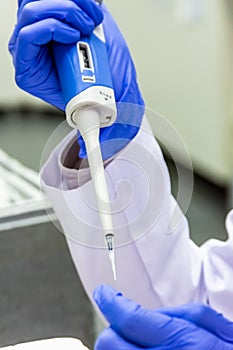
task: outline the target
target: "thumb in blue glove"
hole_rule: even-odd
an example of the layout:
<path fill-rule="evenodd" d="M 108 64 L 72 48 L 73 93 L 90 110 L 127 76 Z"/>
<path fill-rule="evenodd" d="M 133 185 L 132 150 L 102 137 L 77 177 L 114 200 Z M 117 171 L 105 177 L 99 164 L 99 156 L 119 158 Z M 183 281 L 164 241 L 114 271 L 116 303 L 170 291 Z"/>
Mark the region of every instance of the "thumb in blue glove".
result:
<path fill-rule="evenodd" d="M 206 306 L 197 304 L 189 304 L 179 307 L 164 309 L 151 310 L 143 308 L 139 305 L 130 300 L 123 297 L 122 294 L 107 286 L 99 286 L 94 293 L 94 299 L 105 317 L 110 324 L 110 328 L 106 329 L 98 338 L 95 346 L 95 350 L 120 350 L 127 349 L 131 350 L 148 349 L 152 350 L 157 349 L 165 350 L 172 349 L 198 350 L 202 349 L 233 350 L 233 323 L 223 317 L 212 309 Z"/>

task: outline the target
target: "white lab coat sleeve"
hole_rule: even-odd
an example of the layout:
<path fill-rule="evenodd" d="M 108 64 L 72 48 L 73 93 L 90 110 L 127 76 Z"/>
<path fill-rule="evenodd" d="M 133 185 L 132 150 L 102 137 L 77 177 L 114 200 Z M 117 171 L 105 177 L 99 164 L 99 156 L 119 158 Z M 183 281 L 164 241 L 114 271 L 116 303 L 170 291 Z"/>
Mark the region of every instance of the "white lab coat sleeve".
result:
<path fill-rule="evenodd" d="M 232 320 L 233 320 L 233 308 L 232 304 L 233 294 L 233 209 L 228 214 L 226 220 L 226 228 L 228 235 L 227 241 L 221 241 L 214 239 L 209 240 L 201 246 L 203 261 L 204 278 L 208 295 L 208 303 L 215 309 L 224 314 L 224 316 Z"/>
<path fill-rule="evenodd" d="M 164 305 L 177 305 L 191 301 L 206 302 L 207 298 L 203 276 L 202 251 L 189 238 L 189 230 L 187 221 L 171 194 L 169 174 L 160 148 L 153 135 L 145 118 L 138 135 L 113 159 L 106 165 L 105 170 L 112 207 L 114 227 L 117 280 L 113 280 L 111 268 L 107 253 L 104 247 L 104 240 L 95 200 L 95 195 L 90 177 L 83 176 L 89 170 L 78 171 L 71 169 L 65 169 L 62 165 L 64 153 L 69 152 L 69 148 L 72 142 L 76 142 L 76 135 L 72 133 L 65 138 L 52 153 L 41 172 L 43 186 L 58 218 L 65 234 L 72 258 L 85 289 L 91 300 L 94 288 L 98 285 L 103 283 L 111 285 L 139 303 L 146 307 L 160 307 Z M 77 178 L 77 185 L 69 188 L 69 181 L 74 184 Z"/>

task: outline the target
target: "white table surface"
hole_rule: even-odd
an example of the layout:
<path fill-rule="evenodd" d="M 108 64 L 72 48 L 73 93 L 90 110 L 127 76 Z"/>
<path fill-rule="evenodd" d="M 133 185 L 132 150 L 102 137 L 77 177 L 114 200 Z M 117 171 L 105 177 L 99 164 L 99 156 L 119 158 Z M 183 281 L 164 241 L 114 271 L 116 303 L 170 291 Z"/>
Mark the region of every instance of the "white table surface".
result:
<path fill-rule="evenodd" d="M 13 346 L 9 346 L 1 348 L 0 349 L 3 350 L 88 350 L 88 348 L 84 346 L 80 340 L 73 338 L 55 338 L 51 339 L 47 339 L 34 341 L 15 345 Z"/>

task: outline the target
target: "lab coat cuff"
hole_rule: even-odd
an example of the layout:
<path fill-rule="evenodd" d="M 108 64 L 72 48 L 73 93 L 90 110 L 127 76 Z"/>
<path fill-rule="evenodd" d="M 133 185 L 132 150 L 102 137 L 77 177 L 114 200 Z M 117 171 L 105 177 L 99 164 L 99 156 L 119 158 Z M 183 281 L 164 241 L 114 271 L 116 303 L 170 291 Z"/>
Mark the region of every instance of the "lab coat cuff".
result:
<path fill-rule="evenodd" d="M 77 136 L 72 134 L 71 137 L 61 150 L 58 159 L 59 167 L 62 174 L 63 182 L 63 189 L 70 190 L 78 188 L 82 186 L 89 181 L 90 181 L 91 177 L 90 171 L 87 158 L 79 158 L 79 146 L 77 140 Z M 104 161 L 104 168 L 118 155 L 116 154 L 109 159 Z"/>
<path fill-rule="evenodd" d="M 80 148 L 77 139 L 77 134 L 72 132 L 70 137 L 67 142 L 63 146 L 58 157 L 58 161 L 60 170 L 62 174 L 63 182 L 62 182 L 64 190 L 69 190 L 76 189 L 82 186 L 89 181 L 90 181 L 91 177 L 90 171 L 87 159 L 79 157 L 79 152 Z M 115 154 L 110 158 L 104 161 L 104 168 L 109 164 L 130 145 L 130 141 L 125 147 Z"/>

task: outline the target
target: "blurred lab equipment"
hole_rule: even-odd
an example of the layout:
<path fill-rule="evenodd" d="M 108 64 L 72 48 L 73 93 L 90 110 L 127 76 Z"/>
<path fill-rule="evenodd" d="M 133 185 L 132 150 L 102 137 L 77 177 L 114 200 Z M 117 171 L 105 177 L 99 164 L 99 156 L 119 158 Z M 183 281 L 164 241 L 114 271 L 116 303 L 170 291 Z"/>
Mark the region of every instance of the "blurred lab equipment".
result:
<path fill-rule="evenodd" d="M 56 216 L 52 213 L 51 204 L 43 202 L 41 193 L 38 173 L 24 166 L 18 161 L 10 156 L 2 150 L 0 150 L 0 184 L 1 188 L 0 211 L 0 231 L 10 230 L 14 228 L 29 226 L 44 223 L 50 221 L 47 211 L 51 213 L 51 218 Z"/>

